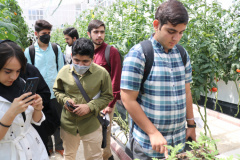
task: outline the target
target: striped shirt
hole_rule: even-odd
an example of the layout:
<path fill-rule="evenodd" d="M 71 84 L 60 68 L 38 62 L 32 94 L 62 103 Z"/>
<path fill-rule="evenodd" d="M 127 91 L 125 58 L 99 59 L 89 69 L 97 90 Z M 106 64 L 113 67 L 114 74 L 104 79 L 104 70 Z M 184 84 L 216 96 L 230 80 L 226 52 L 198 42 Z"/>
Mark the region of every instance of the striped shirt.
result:
<path fill-rule="evenodd" d="M 162 134 L 170 145 L 172 144 L 176 145 L 180 143 L 185 143 L 185 133 L 186 111 L 186 101 L 185 84 L 192 82 L 192 70 L 188 53 L 187 54 L 187 60 L 185 68 L 180 53 L 176 46 L 167 53 L 164 51 L 163 46 L 152 37 L 150 39 L 152 43 L 154 51 L 154 61 L 149 75 L 144 84 L 144 94 L 139 93 L 137 100 L 146 115 L 149 119 Z M 144 72 L 145 62 L 146 61 L 140 44 L 136 44 L 125 57 L 123 65 L 121 80 L 121 89 L 139 91 Z M 153 150 L 148 135 L 140 128 L 136 125 L 134 125 L 133 133 L 133 137 L 142 147 L 146 155 L 150 157 L 161 157 L 163 155 Z"/>

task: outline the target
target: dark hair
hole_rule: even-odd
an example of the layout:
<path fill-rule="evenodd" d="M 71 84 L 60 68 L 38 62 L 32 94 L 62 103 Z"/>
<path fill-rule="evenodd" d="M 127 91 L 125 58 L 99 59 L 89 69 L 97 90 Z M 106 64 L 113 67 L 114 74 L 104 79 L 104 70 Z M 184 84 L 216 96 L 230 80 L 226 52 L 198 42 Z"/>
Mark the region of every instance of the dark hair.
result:
<path fill-rule="evenodd" d="M 16 58 L 19 62 L 21 65 L 21 71 L 25 72 L 25 71 L 27 60 L 25 57 L 25 56 L 21 48 L 21 47 L 18 46 L 15 42 L 9 41 L 4 41 L 0 43 L 0 70 L 1 70 L 8 60 L 13 57 L 17 57 Z"/>
<path fill-rule="evenodd" d="M 91 40 L 90 40 L 86 38 L 79 38 L 81 39 L 77 39 L 73 44 L 72 49 L 72 56 L 73 56 L 78 54 L 82 56 L 83 55 L 90 56 L 88 57 L 93 58 L 94 54 L 94 46 Z"/>
<path fill-rule="evenodd" d="M 68 35 L 69 36 L 73 39 L 75 36 L 77 40 L 78 38 L 79 40 L 79 35 L 77 31 L 74 27 L 70 27 L 66 28 L 63 32 L 64 35 Z"/>
<path fill-rule="evenodd" d="M 51 30 L 52 28 L 52 26 L 48 21 L 44 20 L 37 20 L 35 23 L 35 30 L 36 32 L 40 32 L 42 30 L 46 29 Z"/>
<path fill-rule="evenodd" d="M 101 27 L 99 26 L 103 26 L 105 30 L 105 25 L 102 21 L 98 20 L 93 20 L 89 23 L 88 27 L 88 31 L 90 34 L 92 30 Z"/>
<path fill-rule="evenodd" d="M 159 21 L 160 23 L 160 30 L 163 25 L 168 23 L 169 22 L 174 26 L 184 23 L 184 24 L 188 24 L 188 19 L 189 19 L 187 10 L 186 9 L 182 3 L 176 0 L 168 0 L 160 5 L 157 10 L 155 14 L 155 19 Z"/>

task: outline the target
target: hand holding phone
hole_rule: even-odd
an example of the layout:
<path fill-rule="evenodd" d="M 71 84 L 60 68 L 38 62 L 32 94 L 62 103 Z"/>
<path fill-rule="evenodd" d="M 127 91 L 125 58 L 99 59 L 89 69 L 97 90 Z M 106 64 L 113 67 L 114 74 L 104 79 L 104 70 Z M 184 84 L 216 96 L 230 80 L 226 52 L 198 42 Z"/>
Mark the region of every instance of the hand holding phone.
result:
<path fill-rule="evenodd" d="M 32 93 L 30 96 L 35 94 L 37 89 L 38 83 L 39 78 L 37 77 L 33 77 L 31 78 L 27 78 L 23 91 L 23 93 L 33 92 Z M 28 95 L 26 98 L 29 97 Z"/>
<path fill-rule="evenodd" d="M 24 88 L 23 92 L 25 93 L 30 92 L 32 92 L 32 94 L 35 94 L 37 89 L 38 83 L 39 78 L 37 77 L 33 77 L 31 78 L 27 78 Z"/>
<path fill-rule="evenodd" d="M 67 101 L 66 104 L 67 108 L 71 113 L 75 108 L 75 107 Z"/>

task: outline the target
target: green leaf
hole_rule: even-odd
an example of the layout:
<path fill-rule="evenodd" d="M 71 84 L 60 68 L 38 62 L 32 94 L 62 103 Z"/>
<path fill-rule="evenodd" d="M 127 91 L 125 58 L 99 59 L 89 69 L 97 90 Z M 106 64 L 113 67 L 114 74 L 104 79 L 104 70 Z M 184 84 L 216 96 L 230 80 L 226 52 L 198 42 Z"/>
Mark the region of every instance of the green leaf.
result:
<path fill-rule="evenodd" d="M 205 69 L 210 67 L 211 66 L 208 62 L 207 64 L 202 65 L 201 64 L 200 69 Z"/>
<path fill-rule="evenodd" d="M 11 31 L 14 29 L 17 29 L 17 26 L 11 23 L 0 21 L 0 27 L 4 27 L 6 30 Z"/>
<path fill-rule="evenodd" d="M 201 84 L 205 84 L 206 83 L 206 79 L 205 79 L 200 76 L 198 76 L 197 79 Z"/>
<path fill-rule="evenodd" d="M 0 10 L 4 9 L 5 8 L 5 4 L 4 6 L 1 2 L 0 5 Z"/>
<path fill-rule="evenodd" d="M 207 69 L 202 72 L 200 73 L 209 73 L 213 70 L 211 69 Z"/>

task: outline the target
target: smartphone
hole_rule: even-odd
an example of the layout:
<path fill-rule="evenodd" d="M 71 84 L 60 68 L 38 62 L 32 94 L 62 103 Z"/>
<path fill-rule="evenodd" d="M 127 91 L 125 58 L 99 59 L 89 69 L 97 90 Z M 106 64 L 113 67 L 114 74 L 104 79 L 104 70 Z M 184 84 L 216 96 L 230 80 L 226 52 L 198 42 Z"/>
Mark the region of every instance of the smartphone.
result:
<path fill-rule="evenodd" d="M 66 103 L 67 107 L 72 109 L 75 110 L 73 109 L 77 109 L 73 106 L 67 101 Z"/>
<path fill-rule="evenodd" d="M 39 78 L 40 77 L 30 77 L 32 78 L 27 78 L 24 88 L 23 93 L 32 92 L 32 94 L 33 96 L 36 92 L 38 84 Z"/>

